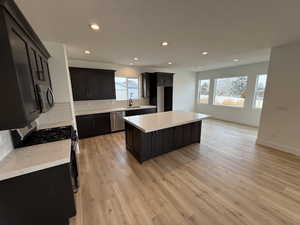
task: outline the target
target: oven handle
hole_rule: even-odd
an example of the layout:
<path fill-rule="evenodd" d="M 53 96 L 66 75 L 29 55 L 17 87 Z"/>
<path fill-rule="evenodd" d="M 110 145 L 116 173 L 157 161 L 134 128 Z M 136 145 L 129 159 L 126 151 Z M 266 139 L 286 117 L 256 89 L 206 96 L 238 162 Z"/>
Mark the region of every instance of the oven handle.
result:
<path fill-rule="evenodd" d="M 77 161 L 76 150 L 76 142 L 74 141 L 72 141 L 71 148 L 71 161 L 70 163 L 71 167 L 71 171 L 74 183 L 74 193 L 77 193 L 78 190 L 80 185 L 79 184 L 79 174 Z"/>

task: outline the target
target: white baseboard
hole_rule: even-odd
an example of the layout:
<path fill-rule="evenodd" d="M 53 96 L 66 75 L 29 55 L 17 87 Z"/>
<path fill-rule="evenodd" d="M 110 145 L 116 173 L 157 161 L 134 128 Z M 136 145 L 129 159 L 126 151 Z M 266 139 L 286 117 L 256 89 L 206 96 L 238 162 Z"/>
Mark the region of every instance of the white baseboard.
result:
<path fill-rule="evenodd" d="M 296 148 L 291 146 L 278 144 L 276 143 L 271 142 L 261 138 L 257 138 L 256 143 L 257 144 L 268 147 L 281 151 L 293 154 L 299 156 L 300 156 L 300 148 Z"/>

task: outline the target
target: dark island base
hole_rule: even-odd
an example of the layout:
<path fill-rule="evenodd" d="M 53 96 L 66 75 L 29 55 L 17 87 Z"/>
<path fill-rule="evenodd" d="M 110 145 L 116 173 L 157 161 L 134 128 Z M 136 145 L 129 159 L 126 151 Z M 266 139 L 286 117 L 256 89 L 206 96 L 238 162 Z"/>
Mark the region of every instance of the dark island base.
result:
<path fill-rule="evenodd" d="M 155 157 L 175 150 L 194 143 L 200 143 L 201 137 L 201 131 L 202 121 L 192 123 L 174 127 L 147 133 L 145 133 L 140 130 L 127 122 L 125 123 L 126 141 L 126 147 L 129 152 L 141 163 L 145 161 Z"/>

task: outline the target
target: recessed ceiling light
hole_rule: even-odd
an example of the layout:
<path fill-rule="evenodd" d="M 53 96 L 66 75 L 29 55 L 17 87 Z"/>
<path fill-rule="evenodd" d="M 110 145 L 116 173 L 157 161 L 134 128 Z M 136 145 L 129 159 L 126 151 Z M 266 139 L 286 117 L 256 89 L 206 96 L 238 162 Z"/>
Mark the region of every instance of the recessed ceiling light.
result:
<path fill-rule="evenodd" d="M 202 52 L 202 55 L 208 55 L 208 52 L 204 51 L 206 52 Z"/>
<path fill-rule="evenodd" d="M 163 41 L 162 43 L 161 41 L 161 46 L 168 46 L 168 42 L 167 41 Z"/>
<path fill-rule="evenodd" d="M 174 64 L 172 62 L 168 62 L 169 66 L 170 65 Z"/>
<path fill-rule="evenodd" d="M 137 61 L 140 59 L 136 57 L 135 56 L 134 60 Z"/>
<path fill-rule="evenodd" d="M 90 28 L 95 31 L 97 31 L 101 28 L 100 27 L 98 24 L 94 23 L 92 24 L 90 24 Z"/>
<path fill-rule="evenodd" d="M 130 65 L 133 65 L 133 63 L 130 63 Z"/>
<path fill-rule="evenodd" d="M 88 55 L 92 53 L 88 50 L 85 50 L 84 53 Z"/>
<path fill-rule="evenodd" d="M 240 60 L 238 59 L 233 59 L 234 62 L 238 62 Z"/>

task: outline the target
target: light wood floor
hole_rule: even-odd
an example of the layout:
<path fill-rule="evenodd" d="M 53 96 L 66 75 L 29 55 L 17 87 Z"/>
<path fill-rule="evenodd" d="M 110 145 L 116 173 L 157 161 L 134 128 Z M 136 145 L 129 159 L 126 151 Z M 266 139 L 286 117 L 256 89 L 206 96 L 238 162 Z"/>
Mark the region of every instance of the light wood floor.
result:
<path fill-rule="evenodd" d="M 77 196 L 78 216 L 72 220 L 72 225 L 185 225 L 277 225 L 300 224 L 300 158 L 289 154 L 255 145 L 257 131 L 253 128 L 220 121 L 210 120 L 203 123 L 202 144 L 195 144 L 156 158 L 141 165 L 125 150 L 124 132 L 101 136 L 80 141 L 81 154 L 80 161 L 81 188 Z"/>

